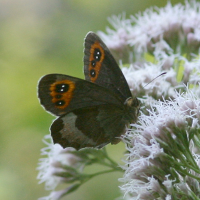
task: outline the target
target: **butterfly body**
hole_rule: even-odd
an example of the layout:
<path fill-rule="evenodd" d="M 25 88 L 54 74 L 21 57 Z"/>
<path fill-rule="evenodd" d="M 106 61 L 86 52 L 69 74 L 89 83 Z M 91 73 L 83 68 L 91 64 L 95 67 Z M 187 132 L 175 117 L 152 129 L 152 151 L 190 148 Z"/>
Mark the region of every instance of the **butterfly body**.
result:
<path fill-rule="evenodd" d="M 136 98 L 132 97 L 129 87 L 119 67 L 107 47 L 96 34 L 89 32 L 86 37 L 85 41 L 84 60 L 84 68 L 85 80 L 61 74 L 51 74 L 44 76 L 39 82 L 38 89 L 38 95 L 41 103 L 46 110 L 59 117 L 52 123 L 50 130 L 54 143 L 58 143 L 63 147 L 73 147 L 78 150 L 87 147 L 93 147 L 100 148 L 109 143 L 116 144 L 120 141 L 119 137 L 125 133 L 126 126 L 137 121 L 139 106 L 139 102 Z"/>

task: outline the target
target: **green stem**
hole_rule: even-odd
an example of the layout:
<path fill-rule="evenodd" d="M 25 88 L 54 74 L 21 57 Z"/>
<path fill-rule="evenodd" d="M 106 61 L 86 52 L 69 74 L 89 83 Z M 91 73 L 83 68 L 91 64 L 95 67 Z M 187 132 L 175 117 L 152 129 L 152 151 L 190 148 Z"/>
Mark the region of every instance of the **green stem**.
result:
<path fill-rule="evenodd" d="M 117 171 L 123 171 L 121 172 L 125 171 L 121 169 L 116 162 L 109 157 L 107 153 L 106 148 L 103 149 L 103 150 L 105 158 L 111 163 L 103 162 L 103 160 L 100 164 L 107 166 L 116 170 Z"/>
<path fill-rule="evenodd" d="M 88 181 L 92 178 L 99 175 L 108 173 L 117 171 L 114 169 L 110 169 L 112 170 L 107 170 L 98 172 L 93 174 L 87 175 L 86 174 L 84 180 L 81 181 L 81 185 L 82 184 Z"/>

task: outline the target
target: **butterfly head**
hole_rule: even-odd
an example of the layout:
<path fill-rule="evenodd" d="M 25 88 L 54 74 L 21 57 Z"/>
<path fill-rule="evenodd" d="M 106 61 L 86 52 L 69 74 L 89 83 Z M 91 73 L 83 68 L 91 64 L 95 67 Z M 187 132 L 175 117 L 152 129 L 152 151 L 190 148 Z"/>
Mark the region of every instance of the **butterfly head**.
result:
<path fill-rule="evenodd" d="M 127 99 L 126 99 L 125 103 L 123 104 L 125 104 L 127 116 L 126 116 L 129 122 L 131 123 L 135 123 L 137 120 L 137 118 L 139 114 L 140 105 L 140 101 L 136 98 L 131 97 Z"/>

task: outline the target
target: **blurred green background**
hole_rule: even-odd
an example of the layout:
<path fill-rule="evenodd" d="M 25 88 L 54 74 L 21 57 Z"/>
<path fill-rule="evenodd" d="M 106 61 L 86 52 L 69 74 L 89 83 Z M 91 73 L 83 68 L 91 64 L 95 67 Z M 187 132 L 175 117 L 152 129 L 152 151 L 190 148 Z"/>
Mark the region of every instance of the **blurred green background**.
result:
<path fill-rule="evenodd" d="M 36 169 L 40 153 L 41 148 L 45 147 L 42 141 L 44 135 L 48 134 L 48 129 L 54 117 L 44 111 L 39 104 L 37 97 L 37 83 L 41 76 L 50 73 L 61 73 L 84 78 L 82 71 L 83 41 L 85 36 L 88 31 L 96 31 L 100 30 L 105 31 L 106 26 L 110 26 L 106 18 L 114 14 L 117 15 L 125 11 L 128 15 L 143 11 L 150 6 L 154 5 L 159 7 L 166 5 L 167 1 L 161 0 L 95 0 L 33 0 L 0 0 L 0 86 L 1 96 L 0 100 L 1 104 L 0 109 L 1 114 L 0 127 L 1 134 L 0 169 L 0 199 L 11 200 L 34 200 L 40 197 L 48 195 L 50 191 L 45 191 L 44 184 L 39 184 L 36 178 L 38 173 Z M 111 200 L 120 196 L 118 177 L 119 179 L 124 174 L 116 173 L 112 173 L 95 178 L 84 185 L 76 192 L 63 198 L 73 200 Z M 108 153 L 118 162 L 120 162 L 124 152 L 124 143 L 114 146 L 108 145 Z M 183 3 L 185 1 L 179 1 L 171 0 L 172 4 L 179 2 Z"/>

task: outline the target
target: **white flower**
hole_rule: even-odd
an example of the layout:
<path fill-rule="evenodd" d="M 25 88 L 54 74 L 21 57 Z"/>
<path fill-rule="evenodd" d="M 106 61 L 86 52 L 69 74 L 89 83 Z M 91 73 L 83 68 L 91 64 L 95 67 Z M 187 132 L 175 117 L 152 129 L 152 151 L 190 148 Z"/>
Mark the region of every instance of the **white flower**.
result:
<path fill-rule="evenodd" d="M 156 78 L 156 76 L 158 76 L 164 72 L 162 69 L 162 65 L 160 63 L 156 64 L 150 63 L 146 63 L 141 67 L 135 67 L 132 65 L 128 68 L 124 67 L 123 66 L 122 71 L 125 77 L 134 96 L 148 96 L 146 95 L 156 98 L 154 99 L 162 98 L 162 96 L 169 96 L 173 97 L 175 93 L 174 88 L 175 86 L 179 85 L 176 79 L 176 74 L 174 70 L 172 68 L 168 70 L 166 74 L 160 77 Z M 154 80 L 152 79 L 157 78 Z"/>
<path fill-rule="evenodd" d="M 141 14 L 134 16 L 130 16 L 130 19 L 125 19 L 125 15 L 114 16 L 111 18 L 109 20 L 114 29 L 107 28 L 107 36 L 105 33 L 99 32 L 99 34 L 108 46 L 110 49 L 118 51 L 127 47 L 124 46 L 134 47 L 134 54 L 138 55 L 148 51 L 153 52 L 154 48 L 158 48 L 158 44 L 162 50 L 169 50 L 172 48 L 177 51 L 179 45 L 179 49 L 184 45 L 189 47 L 193 46 L 199 46 L 200 42 L 200 38 L 199 34 L 200 30 L 200 3 L 195 1 L 186 2 L 185 5 L 177 4 L 173 6 L 169 3 L 163 8 L 158 9 L 157 7 L 152 8 L 147 10 Z"/>
<path fill-rule="evenodd" d="M 109 32 L 109 37 L 104 33 L 100 31 L 98 32 L 100 36 L 104 41 L 110 49 L 114 49 L 118 51 L 122 50 L 127 44 L 128 37 L 126 29 L 126 27 L 130 25 L 130 21 L 129 19 L 125 19 L 125 13 L 121 14 L 123 15 L 116 16 L 112 16 L 114 17 L 108 19 L 112 25 L 116 30 L 117 31 L 112 30 L 108 28 L 107 29 L 108 34 Z"/>
<path fill-rule="evenodd" d="M 174 190 L 178 190 L 176 192 L 177 197 L 180 190 L 184 193 L 181 195 L 186 195 L 190 196 L 194 189 L 200 190 L 199 184 L 197 184 L 200 177 L 200 170 L 198 166 L 199 162 L 200 152 L 196 150 L 198 149 L 198 139 L 196 142 L 195 138 L 198 137 L 200 129 L 200 99 L 193 93 L 186 88 L 187 91 L 184 95 L 177 92 L 174 100 L 162 101 L 164 102 L 158 101 L 152 105 L 148 115 L 141 113 L 138 124 L 132 124 L 134 128 L 127 133 L 124 141 L 130 141 L 127 146 L 128 155 L 126 171 L 123 178 L 119 180 L 125 183 L 121 188 L 123 192 L 137 199 L 155 199 L 154 193 L 165 199 L 170 199 L 174 194 Z M 193 169 L 197 167 L 196 171 Z M 195 189 L 193 187 L 195 183 Z"/>
<path fill-rule="evenodd" d="M 65 166 L 76 166 L 76 165 L 80 159 L 80 158 L 77 157 L 70 153 L 70 151 L 73 151 L 73 148 L 68 148 L 64 149 L 58 144 L 54 144 L 50 135 L 46 135 L 44 141 L 48 146 L 42 149 L 40 154 L 46 157 L 40 159 L 39 165 L 37 169 L 39 170 L 39 173 L 37 178 L 41 181 L 38 182 L 41 183 L 45 182 L 45 186 L 47 190 L 51 190 L 56 188 L 55 187 L 61 182 L 66 180 L 64 178 L 55 174 L 67 171 L 62 167 Z M 47 140 L 51 140 L 48 143 Z"/>
<path fill-rule="evenodd" d="M 38 200 L 58 200 L 67 193 L 70 188 L 70 187 L 59 191 L 55 191 L 51 192 L 49 196 L 39 198 Z"/>
<path fill-rule="evenodd" d="M 38 200 L 59 200 L 60 198 L 63 194 L 64 193 L 66 192 L 63 190 L 59 190 L 61 191 L 55 191 L 51 192 L 49 196 L 39 198 Z"/>

